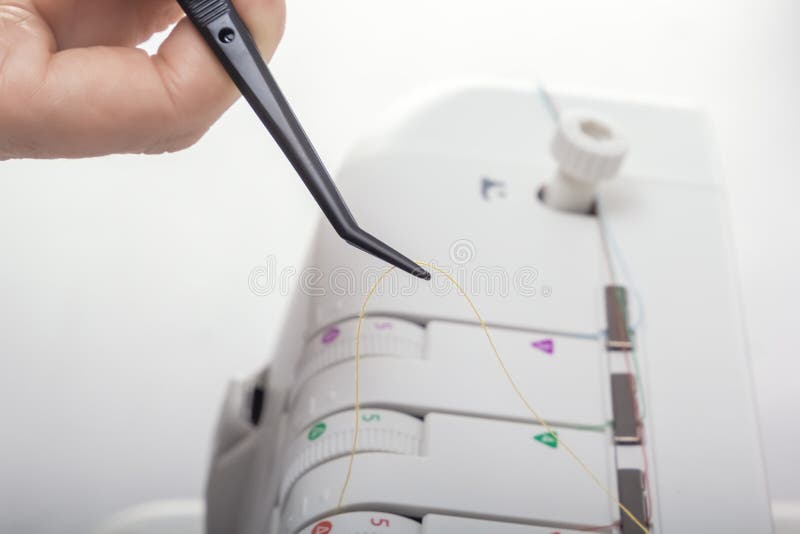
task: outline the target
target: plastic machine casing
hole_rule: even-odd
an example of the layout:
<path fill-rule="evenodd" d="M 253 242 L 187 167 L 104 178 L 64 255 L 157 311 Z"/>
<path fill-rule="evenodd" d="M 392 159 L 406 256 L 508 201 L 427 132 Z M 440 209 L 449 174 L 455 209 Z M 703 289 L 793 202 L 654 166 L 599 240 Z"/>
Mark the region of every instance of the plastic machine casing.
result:
<path fill-rule="evenodd" d="M 625 370 L 619 352 L 607 349 L 604 287 L 611 284 L 596 216 L 559 212 L 543 204 L 536 196 L 556 170 L 548 149 L 556 123 L 538 87 L 487 83 L 442 90 L 398 108 L 356 146 L 338 175 L 340 189 L 360 222 L 412 257 L 442 265 L 463 282 L 496 338 L 498 348 L 531 403 L 613 491 L 618 492 L 618 470 L 641 465 L 641 456 L 614 442 L 611 374 Z M 579 107 L 612 116 L 630 144 L 621 175 L 600 187 L 599 202 L 610 237 L 609 250 L 619 283 L 627 292 L 639 372 L 652 533 L 771 533 L 769 505 L 723 189 L 703 116 L 690 109 L 554 95 L 560 109 Z M 364 327 L 361 391 L 363 412 L 361 445 L 374 450 L 357 454 L 343 511 L 373 512 L 370 532 L 406 532 L 402 516 L 428 534 L 448 532 L 545 533 L 619 523 L 621 513 L 558 445 L 548 444 L 511 390 L 466 302 L 438 276 L 429 284 L 395 270 L 370 302 Z M 221 414 L 207 490 L 207 531 L 212 534 L 275 534 L 324 531 L 325 518 L 334 514 L 348 460 L 342 453 L 352 434 L 354 322 L 370 284 L 387 266 L 348 246 L 323 223 L 313 244 L 305 284 L 298 288 L 268 367 L 250 380 L 232 383 Z M 313 446 L 320 429 L 339 440 L 334 457 Z M 373 420 L 387 428 L 370 430 Z"/>

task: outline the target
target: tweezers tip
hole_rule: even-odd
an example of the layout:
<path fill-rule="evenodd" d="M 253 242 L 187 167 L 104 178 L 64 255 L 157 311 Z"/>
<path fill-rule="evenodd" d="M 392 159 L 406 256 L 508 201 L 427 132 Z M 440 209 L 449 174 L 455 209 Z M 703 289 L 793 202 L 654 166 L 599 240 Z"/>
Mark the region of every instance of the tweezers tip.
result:
<path fill-rule="evenodd" d="M 430 272 L 421 267 L 417 267 L 411 274 L 412 274 L 424 280 L 429 281 L 432 279 Z"/>

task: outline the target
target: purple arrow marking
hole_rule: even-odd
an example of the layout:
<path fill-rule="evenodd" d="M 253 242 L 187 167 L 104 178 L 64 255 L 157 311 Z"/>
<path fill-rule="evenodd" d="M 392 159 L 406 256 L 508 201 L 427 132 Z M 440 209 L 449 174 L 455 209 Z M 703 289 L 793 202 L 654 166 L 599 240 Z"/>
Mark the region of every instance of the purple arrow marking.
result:
<path fill-rule="evenodd" d="M 543 339 L 545 340 L 535 341 L 531 343 L 531 346 L 541 351 L 552 355 L 554 351 L 554 343 L 552 339 Z"/>

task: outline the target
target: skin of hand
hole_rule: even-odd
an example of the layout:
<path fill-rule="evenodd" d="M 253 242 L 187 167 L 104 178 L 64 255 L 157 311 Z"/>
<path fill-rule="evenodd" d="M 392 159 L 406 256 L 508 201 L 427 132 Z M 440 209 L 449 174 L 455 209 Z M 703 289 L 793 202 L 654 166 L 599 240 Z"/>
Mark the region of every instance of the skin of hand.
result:
<path fill-rule="evenodd" d="M 239 96 L 237 89 L 190 21 L 184 18 L 176 0 L 0 0 L 0 159 L 31 158 L 89 157 L 115 153 L 160 153 L 180 150 L 194 144 Z M 233 0 L 236 7 L 254 37 L 266 61 L 271 57 L 284 31 L 285 0 Z M 135 46 L 177 22 L 153 57 Z"/>

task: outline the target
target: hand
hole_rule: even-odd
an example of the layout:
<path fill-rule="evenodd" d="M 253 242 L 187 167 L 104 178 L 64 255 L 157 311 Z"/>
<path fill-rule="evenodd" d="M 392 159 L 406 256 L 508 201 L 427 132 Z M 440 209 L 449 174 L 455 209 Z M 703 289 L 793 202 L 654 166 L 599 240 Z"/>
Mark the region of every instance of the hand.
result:
<path fill-rule="evenodd" d="M 32 157 L 41 158 L 96 156 L 113 153 L 159 153 L 179 150 L 194 144 L 236 99 L 239 93 L 207 45 L 187 19 L 180 20 L 153 57 L 135 46 L 180 19 L 182 12 L 175 0 L 0 0 L 0 159 Z M 284 0 L 235 0 L 235 5 L 268 60 L 282 37 L 285 9 Z"/>

